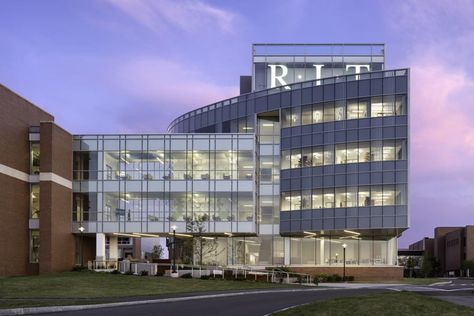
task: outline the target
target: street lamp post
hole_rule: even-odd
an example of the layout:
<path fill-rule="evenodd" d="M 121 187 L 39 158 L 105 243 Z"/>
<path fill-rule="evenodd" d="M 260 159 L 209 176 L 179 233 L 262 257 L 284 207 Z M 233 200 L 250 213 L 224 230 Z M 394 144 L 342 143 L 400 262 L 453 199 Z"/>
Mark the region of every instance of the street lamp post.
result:
<path fill-rule="evenodd" d="M 344 243 L 342 246 L 343 248 L 343 281 L 345 281 L 346 277 L 346 250 L 347 244 Z"/>
<path fill-rule="evenodd" d="M 85 229 L 82 225 L 77 229 L 80 231 L 80 237 L 81 235 L 80 242 L 80 262 L 82 268 L 83 266 L 83 233 Z"/>
<path fill-rule="evenodd" d="M 176 232 L 176 228 L 178 228 L 174 225 L 171 227 L 173 231 L 172 251 L 172 255 L 173 259 L 172 266 L 172 272 L 173 274 L 177 273 L 176 268 Z"/>

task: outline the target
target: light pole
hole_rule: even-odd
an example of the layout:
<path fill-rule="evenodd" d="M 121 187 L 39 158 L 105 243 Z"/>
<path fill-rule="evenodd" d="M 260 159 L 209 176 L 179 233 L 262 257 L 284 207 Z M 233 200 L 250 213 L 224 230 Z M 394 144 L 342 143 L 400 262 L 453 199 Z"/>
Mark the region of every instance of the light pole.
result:
<path fill-rule="evenodd" d="M 77 229 L 80 231 L 80 237 L 81 235 L 80 242 L 80 259 L 81 267 L 83 267 L 83 233 L 85 229 L 82 225 Z"/>
<path fill-rule="evenodd" d="M 172 272 L 173 274 L 177 273 L 176 268 L 176 251 L 175 247 L 176 243 L 176 230 L 177 226 L 175 225 L 174 225 L 171 227 L 173 231 L 172 251 L 172 255 L 173 259 L 172 266 Z"/>
<path fill-rule="evenodd" d="M 346 277 L 346 270 L 345 272 L 346 266 L 346 250 L 347 244 L 344 243 L 342 246 L 343 248 L 343 281 L 345 281 Z"/>

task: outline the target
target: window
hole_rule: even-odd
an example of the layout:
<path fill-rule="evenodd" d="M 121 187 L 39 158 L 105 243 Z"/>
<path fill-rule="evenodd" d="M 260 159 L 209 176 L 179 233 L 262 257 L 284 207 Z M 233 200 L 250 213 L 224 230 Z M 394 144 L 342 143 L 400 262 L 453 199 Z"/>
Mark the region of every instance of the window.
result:
<path fill-rule="evenodd" d="M 384 161 L 389 160 L 395 160 L 396 156 L 395 155 L 395 141 L 393 140 L 384 140 L 383 143 L 383 159 Z"/>
<path fill-rule="evenodd" d="M 302 159 L 301 161 L 302 167 L 311 167 L 312 165 L 312 152 L 311 147 L 307 147 L 302 149 Z"/>
<path fill-rule="evenodd" d="M 362 142 L 360 143 L 359 144 L 358 155 L 359 163 L 365 162 L 369 162 L 370 160 L 370 143 L 368 142 Z"/>
<path fill-rule="evenodd" d="M 358 144 L 356 143 L 349 143 L 348 145 L 347 143 L 346 156 L 346 163 L 357 163 L 358 161 Z"/>
<path fill-rule="evenodd" d="M 313 147 L 312 160 L 312 166 L 322 166 L 323 164 L 323 147 L 319 146 L 315 147 Z"/>
<path fill-rule="evenodd" d="M 30 196 L 31 194 L 30 203 L 30 218 L 34 219 L 38 219 L 39 218 L 40 210 L 40 188 L 39 184 L 31 184 L 30 191 L 31 189 Z"/>
<path fill-rule="evenodd" d="M 370 187 L 359 187 L 358 196 L 358 203 L 359 207 L 371 206 L 370 191 Z"/>
<path fill-rule="evenodd" d="M 341 101 L 336 101 L 335 114 L 335 120 L 338 121 L 345 120 L 345 115 L 346 111 L 345 110 L 345 101 L 343 100 L 339 100 Z"/>
<path fill-rule="evenodd" d="M 335 200 L 336 202 L 335 207 L 337 208 L 341 208 L 346 207 L 346 192 L 345 188 L 336 188 L 335 191 Z"/>
<path fill-rule="evenodd" d="M 312 193 L 312 208 L 314 209 L 318 209 L 323 208 L 323 197 L 322 190 L 320 189 L 314 189 Z"/>
<path fill-rule="evenodd" d="M 347 103 L 347 119 L 356 119 L 359 117 L 358 102 L 357 100 L 348 100 Z"/>
<path fill-rule="evenodd" d="M 32 142 L 31 144 L 30 142 L 30 151 L 31 149 L 30 156 L 30 173 L 32 174 L 36 174 L 36 175 L 40 173 L 40 143 L 36 142 Z"/>
<path fill-rule="evenodd" d="M 293 107 L 291 113 L 291 126 L 300 126 L 301 124 L 301 107 Z"/>
<path fill-rule="evenodd" d="M 311 191 L 309 190 L 303 190 L 302 192 L 301 205 L 301 209 L 309 209 L 313 208 L 311 206 L 312 199 L 311 195 Z"/>
<path fill-rule="evenodd" d="M 324 103 L 324 119 L 323 117 L 324 122 L 330 122 L 334 121 L 335 115 L 334 109 L 335 110 L 334 106 L 334 102 L 328 102 Z"/>
<path fill-rule="evenodd" d="M 284 169 L 290 169 L 291 167 L 291 151 L 289 150 L 283 150 L 281 154 L 281 168 Z"/>
<path fill-rule="evenodd" d="M 302 167 L 301 154 L 301 149 L 292 149 L 291 152 L 291 164 L 292 168 L 300 168 Z"/>
<path fill-rule="evenodd" d="M 302 107 L 302 125 L 312 124 L 312 107 L 311 105 L 307 105 Z"/>
<path fill-rule="evenodd" d="M 324 189 L 324 194 L 323 199 L 325 209 L 326 208 L 333 208 L 334 206 L 334 193 L 333 189 Z"/>
<path fill-rule="evenodd" d="M 323 105 L 321 104 L 315 104 L 313 107 L 313 123 L 319 123 L 323 122 Z"/>
<path fill-rule="evenodd" d="M 406 140 L 396 140 L 396 160 L 405 160 L 407 159 L 406 144 Z"/>
<path fill-rule="evenodd" d="M 364 118 L 369 117 L 368 114 L 368 108 L 369 100 L 367 99 L 361 99 L 363 100 L 359 100 L 358 113 L 358 118 Z"/>
<path fill-rule="evenodd" d="M 292 127 L 291 126 L 291 108 L 283 108 L 285 109 L 281 109 L 282 121 L 282 128 Z"/>
<path fill-rule="evenodd" d="M 336 154 L 335 156 L 336 164 L 345 164 L 347 163 L 346 156 L 346 144 L 337 144 L 336 147 Z"/>
<path fill-rule="evenodd" d="M 38 230 L 30 230 L 30 237 L 29 258 L 30 263 L 38 263 L 39 261 L 40 238 L 40 231 Z"/>
<path fill-rule="evenodd" d="M 371 146 L 371 161 L 382 161 L 382 156 L 383 158 L 382 151 L 382 141 L 372 141 Z"/>
<path fill-rule="evenodd" d="M 328 145 L 324 146 L 324 165 L 330 165 L 334 164 L 334 145 Z"/>
<path fill-rule="evenodd" d="M 291 197 L 291 193 L 289 192 L 282 192 L 281 195 L 281 210 L 284 211 L 290 211 L 291 209 L 291 202 L 290 204 Z"/>
<path fill-rule="evenodd" d="M 402 115 L 406 114 L 406 96 L 404 95 L 397 95 L 395 101 L 395 114 L 398 115 Z"/>

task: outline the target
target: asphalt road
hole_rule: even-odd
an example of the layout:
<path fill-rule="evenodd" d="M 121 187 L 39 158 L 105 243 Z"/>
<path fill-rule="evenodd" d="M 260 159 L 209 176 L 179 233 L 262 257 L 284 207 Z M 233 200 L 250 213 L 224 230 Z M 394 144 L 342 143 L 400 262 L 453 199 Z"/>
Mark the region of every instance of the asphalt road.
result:
<path fill-rule="evenodd" d="M 386 292 L 388 290 L 382 289 L 339 289 L 335 290 L 327 289 L 307 290 L 291 292 L 281 291 L 260 294 L 254 293 L 243 295 L 191 300 L 187 301 L 158 303 L 97 309 L 78 311 L 43 314 L 41 315 L 68 316 L 102 316 L 106 315 L 123 316 L 148 316 L 164 315 L 169 316 L 177 315 L 181 316 L 185 315 L 202 316 L 206 315 L 219 316 L 260 316 L 268 314 L 284 308 L 307 303 L 322 301 L 335 298 Z"/>

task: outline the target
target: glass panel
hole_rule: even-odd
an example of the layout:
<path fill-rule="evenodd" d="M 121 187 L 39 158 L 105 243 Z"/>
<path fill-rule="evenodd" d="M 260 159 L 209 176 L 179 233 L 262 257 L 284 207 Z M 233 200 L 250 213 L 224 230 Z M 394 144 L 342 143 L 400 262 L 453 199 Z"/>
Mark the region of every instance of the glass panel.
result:
<path fill-rule="evenodd" d="M 30 160 L 30 173 L 33 174 L 39 174 L 40 172 L 40 143 L 38 142 L 32 142 L 30 146 L 31 147 Z"/>
<path fill-rule="evenodd" d="M 347 144 L 346 157 L 346 163 L 357 163 L 358 161 L 358 144 L 356 143 L 349 143 Z"/>
<path fill-rule="evenodd" d="M 323 147 L 319 146 L 315 147 L 313 147 L 312 160 L 312 166 L 322 166 L 323 164 Z"/>
<path fill-rule="evenodd" d="M 382 151 L 382 141 L 372 141 L 371 146 L 371 161 L 382 161 L 382 156 L 383 158 Z"/>
<path fill-rule="evenodd" d="M 281 108 L 282 122 L 282 128 L 286 128 L 291 126 L 291 108 L 283 108 L 282 110 Z"/>
<path fill-rule="evenodd" d="M 319 123 L 323 122 L 323 105 L 321 104 L 315 104 L 313 107 L 313 123 Z"/>
<path fill-rule="evenodd" d="M 341 208 L 346 207 L 346 195 L 345 188 L 336 188 L 335 191 L 335 200 L 336 202 L 335 207 L 337 207 Z"/>
<path fill-rule="evenodd" d="M 345 112 L 346 114 L 345 107 L 345 101 L 343 100 L 338 100 L 340 101 L 336 101 L 335 116 L 335 120 L 338 121 L 345 120 Z"/>
<path fill-rule="evenodd" d="M 395 141 L 393 140 L 387 140 L 383 141 L 383 160 L 395 160 Z"/>
<path fill-rule="evenodd" d="M 281 168 L 284 169 L 290 169 L 291 167 L 291 151 L 289 150 L 285 150 L 280 154 L 282 155 L 281 162 Z"/>
<path fill-rule="evenodd" d="M 292 108 L 291 121 L 291 126 L 300 126 L 301 124 L 301 107 L 294 107 Z"/>
<path fill-rule="evenodd" d="M 251 151 L 239 151 L 238 154 L 238 179 L 245 180 L 252 180 L 253 178 L 253 152 Z M 268 161 L 261 161 L 261 165 L 262 163 L 267 169 L 267 165 Z M 260 170 L 263 170 L 262 166 Z M 270 174 L 270 179 L 271 177 L 271 172 Z M 261 179 L 264 180 L 265 182 L 265 179 Z M 270 163 L 271 165 L 271 160 Z"/>
<path fill-rule="evenodd" d="M 292 168 L 301 168 L 302 164 L 301 157 L 301 149 L 292 149 L 291 153 L 291 164 Z"/>
<path fill-rule="evenodd" d="M 302 125 L 312 124 L 312 105 L 307 105 L 302 107 Z"/>
<path fill-rule="evenodd" d="M 372 97 L 371 102 L 371 117 L 378 117 L 383 116 L 383 101 L 382 97 Z"/>
<path fill-rule="evenodd" d="M 359 154 L 358 156 L 359 162 L 369 162 L 370 160 L 370 143 L 368 142 L 362 142 L 360 143 L 359 144 Z"/>
<path fill-rule="evenodd" d="M 324 189 L 324 207 L 327 208 L 333 208 L 334 206 L 334 193 L 333 189 Z"/>
<path fill-rule="evenodd" d="M 407 149 L 406 142 L 407 144 L 406 140 L 396 140 L 396 159 L 399 160 L 406 160 L 407 158 L 407 156 L 406 147 Z"/>
<path fill-rule="evenodd" d="M 358 118 L 364 118 L 368 117 L 368 108 L 369 100 L 363 99 L 365 100 L 359 100 L 358 115 L 359 113 Z"/>
<path fill-rule="evenodd" d="M 395 109 L 396 115 L 402 115 L 406 114 L 406 96 L 404 95 L 397 95 L 395 101 Z"/>
<path fill-rule="evenodd" d="M 356 207 L 357 205 L 357 187 L 348 187 L 347 189 L 346 202 L 346 206 L 349 207 Z"/>
<path fill-rule="evenodd" d="M 301 208 L 301 195 L 299 191 L 295 191 L 291 192 L 291 201 L 290 199 L 291 206 L 291 210 L 300 210 Z"/>
<path fill-rule="evenodd" d="M 366 187 L 362 186 L 364 187 L 359 187 L 358 196 L 358 205 L 361 207 L 369 206 L 371 205 L 370 192 L 370 187 Z"/>
<path fill-rule="evenodd" d="M 393 185 L 384 185 L 383 188 L 383 205 L 395 205 L 395 186 Z"/>
<path fill-rule="evenodd" d="M 281 192 L 281 210 L 284 211 L 290 211 L 291 209 L 291 202 L 290 204 L 291 197 L 291 193 L 289 192 Z"/>
<path fill-rule="evenodd" d="M 347 103 L 347 119 L 357 119 L 359 116 L 358 105 L 358 101 L 356 100 L 348 100 Z"/>
<path fill-rule="evenodd" d="M 329 122 L 334 121 L 334 102 L 328 102 L 324 103 L 324 122 Z"/>
<path fill-rule="evenodd" d="M 336 148 L 336 154 L 335 156 L 336 164 L 343 164 L 347 163 L 346 158 L 346 144 L 337 144 L 335 148 Z"/>
<path fill-rule="evenodd" d="M 323 208 L 323 197 L 322 190 L 320 189 L 314 189 L 312 193 L 312 208 L 314 209 L 318 209 Z"/>
<path fill-rule="evenodd" d="M 324 165 L 330 165 L 334 164 L 334 145 L 328 145 L 324 146 Z"/>
<path fill-rule="evenodd" d="M 30 241 L 29 262 L 32 263 L 38 263 L 39 261 L 40 238 L 40 231 L 38 230 L 30 230 Z"/>
<path fill-rule="evenodd" d="M 311 195 L 311 191 L 309 190 L 303 190 L 302 192 L 301 205 L 301 209 L 311 209 L 311 202 L 312 198 Z"/>
<path fill-rule="evenodd" d="M 311 147 L 307 147 L 302 149 L 302 167 L 311 167 L 312 165 L 312 152 Z"/>
<path fill-rule="evenodd" d="M 383 116 L 392 116 L 395 114 L 394 103 L 394 96 L 384 96 L 383 99 Z"/>
<path fill-rule="evenodd" d="M 371 189 L 371 205 L 374 206 L 382 206 L 383 204 L 383 193 L 382 186 L 372 186 Z"/>
<path fill-rule="evenodd" d="M 40 191 L 39 193 L 40 188 L 39 184 L 31 184 L 31 191 L 30 210 L 30 218 L 35 219 L 39 218 L 40 206 Z"/>

